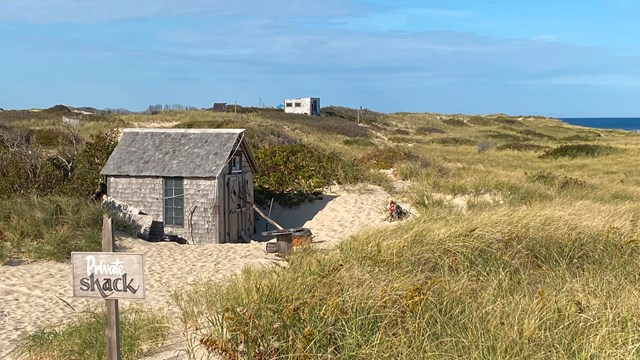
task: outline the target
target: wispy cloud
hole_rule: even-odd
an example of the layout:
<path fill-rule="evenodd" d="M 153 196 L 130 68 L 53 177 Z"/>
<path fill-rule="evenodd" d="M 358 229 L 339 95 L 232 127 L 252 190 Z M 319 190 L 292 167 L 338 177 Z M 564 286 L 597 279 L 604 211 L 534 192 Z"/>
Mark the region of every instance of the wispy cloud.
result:
<path fill-rule="evenodd" d="M 88 1 L 66 0 L 4 0 L 0 14 L 0 22 L 29 23 L 97 23 L 118 20 L 154 17 L 191 16 L 248 16 L 271 17 L 302 16 L 337 16 L 350 14 L 364 9 L 357 1 L 326 0 L 321 2 L 310 0 L 298 0 L 294 2 L 279 0 L 264 1 L 238 0 L 232 2 L 223 0 L 138 0 L 134 1 L 126 0 Z"/>

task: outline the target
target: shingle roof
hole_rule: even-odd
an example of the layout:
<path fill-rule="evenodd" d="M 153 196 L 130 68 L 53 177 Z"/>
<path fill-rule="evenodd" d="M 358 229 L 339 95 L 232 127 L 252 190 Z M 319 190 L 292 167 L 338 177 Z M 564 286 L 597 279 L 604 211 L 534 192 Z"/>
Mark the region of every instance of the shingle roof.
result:
<path fill-rule="evenodd" d="M 245 129 L 124 129 L 123 136 L 100 173 L 106 175 L 134 176 L 199 177 L 214 177 L 219 175 L 231 154 L 236 148 L 236 142 Z"/>

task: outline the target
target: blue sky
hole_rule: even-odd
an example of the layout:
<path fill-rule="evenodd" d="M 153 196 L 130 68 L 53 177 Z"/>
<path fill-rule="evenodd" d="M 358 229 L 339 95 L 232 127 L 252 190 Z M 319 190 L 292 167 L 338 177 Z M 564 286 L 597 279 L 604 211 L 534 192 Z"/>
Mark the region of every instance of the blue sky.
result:
<path fill-rule="evenodd" d="M 478 114 L 496 113 L 544 115 L 562 117 L 613 116 L 640 116 L 640 0 L 451 0 L 447 1 L 413 0 L 330 0 L 262 1 L 180 0 L 2 0 L 0 17 L 0 109 L 46 107 L 59 104 L 144 110 L 149 104 L 181 104 L 208 108 L 212 102 L 232 102 L 257 107 L 260 97 L 265 105 L 275 106 L 287 97 L 320 96 L 322 105 L 362 106 L 383 112 L 409 111 Z"/>

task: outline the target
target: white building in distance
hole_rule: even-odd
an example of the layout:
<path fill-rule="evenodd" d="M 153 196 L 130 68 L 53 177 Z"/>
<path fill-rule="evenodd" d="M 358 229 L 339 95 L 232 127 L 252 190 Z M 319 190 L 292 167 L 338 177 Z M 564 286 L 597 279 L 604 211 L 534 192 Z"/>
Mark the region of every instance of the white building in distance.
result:
<path fill-rule="evenodd" d="M 285 113 L 302 114 L 316 116 L 320 116 L 320 98 L 306 97 L 307 98 L 289 99 L 284 99 L 284 109 Z"/>

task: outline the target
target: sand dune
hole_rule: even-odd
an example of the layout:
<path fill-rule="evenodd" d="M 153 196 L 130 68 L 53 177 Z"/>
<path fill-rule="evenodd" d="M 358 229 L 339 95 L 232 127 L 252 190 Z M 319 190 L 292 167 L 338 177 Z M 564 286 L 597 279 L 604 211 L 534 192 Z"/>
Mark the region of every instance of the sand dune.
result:
<path fill-rule="evenodd" d="M 246 266 L 269 266 L 282 262 L 265 253 L 265 238 L 257 234 L 251 244 L 230 244 L 195 246 L 172 243 L 151 243 L 128 237 L 118 237 L 118 251 L 141 253 L 145 254 L 145 277 L 147 298 L 138 304 L 177 314 L 177 309 L 171 301 L 170 294 L 186 284 L 203 279 L 220 279 L 238 272 Z M 99 306 L 100 301 L 72 298 L 71 264 L 39 262 L 30 264 L 0 267 L 0 359 L 13 357 L 11 353 L 21 337 L 42 327 L 53 325 L 74 318 L 74 311 Z M 322 200 L 305 204 L 298 208 L 290 209 L 274 205 L 271 215 L 273 219 L 286 228 L 303 227 L 311 228 L 318 247 L 328 247 L 364 228 L 383 224 L 384 208 L 389 195 L 380 188 L 372 185 L 349 191 L 341 189 L 323 196 Z M 156 359 L 169 359 L 179 346 L 179 344 L 150 358 Z M 266 222 L 260 221 L 256 225 L 258 232 L 264 231 Z M 121 307 L 127 307 L 130 302 L 120 301 Z"/>

